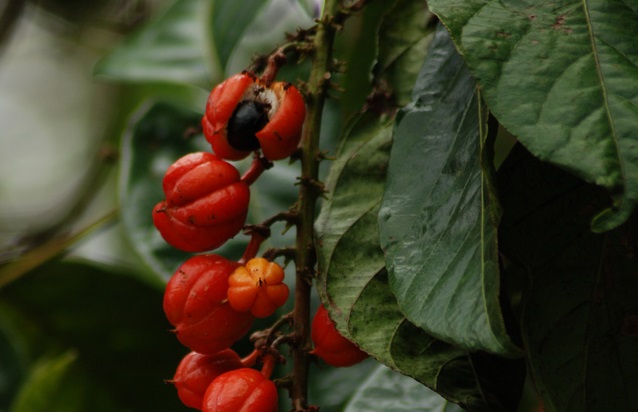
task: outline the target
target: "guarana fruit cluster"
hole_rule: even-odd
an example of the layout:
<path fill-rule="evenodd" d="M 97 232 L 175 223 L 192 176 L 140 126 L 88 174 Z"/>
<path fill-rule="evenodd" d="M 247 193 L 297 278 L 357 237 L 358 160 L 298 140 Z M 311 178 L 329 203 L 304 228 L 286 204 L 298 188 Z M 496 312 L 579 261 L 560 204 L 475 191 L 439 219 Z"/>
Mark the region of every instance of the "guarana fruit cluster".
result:
<path fill-rule="evenodd" d="M 249 72 L 242 72 L 231 77 L 213 89 L 207 102 L 201 128 L 213 151 L 186 154 L 168 168 L 162 182 L 165 198 L 153 208 L 153 222 L 166 243 L 180 250 L 196 254 L 181 265 L 167 283 L 162 307 L 179 341 L 191 351 L 180 363 L 171 382 L 175 384 L 180 400 L 187 406 L 207 412 L 266 412 L 278 410 L 277 387 L 270 378 L 278 358 L 267 348 L 259 348 L 243 359 L 231 349 L 232 345 L 248 333 L 255 318 L 269 317 L 288 300 L 289 288 L 284 282 L 284 270 L 278 263 L 255 256 L 263 237 L 253 235 L 242 259 L 236 262 L 211 252 L 239 233 L 245 227 L 250 199 L 250 186 L 268 166 L 270 162 L 287 158 L 295 152 L 299 143 L 305 115 L 305 104 L 302 96 L 292 84 L 281 82 L 266 82 Z M 338 334 L 322 306 L 313 320 L 312 336 L 316 348 L 311 352 L 333 366 L 349 366 L 367 357 L 356 346 Z M 229 162 L 247 157 L 252 152 L 255 156 L 252 165 L 243 175 Z M 261 371 L 254 368 L 258 361 L 262 363 Z"/>

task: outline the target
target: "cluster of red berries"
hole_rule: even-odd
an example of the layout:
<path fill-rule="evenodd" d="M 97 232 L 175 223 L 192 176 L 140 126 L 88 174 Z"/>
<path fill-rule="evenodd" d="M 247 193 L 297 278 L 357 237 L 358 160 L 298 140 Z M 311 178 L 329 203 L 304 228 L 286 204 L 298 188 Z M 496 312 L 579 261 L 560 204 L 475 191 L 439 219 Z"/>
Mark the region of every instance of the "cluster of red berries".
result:
<path fill-rule="evenodd" d="M 249 245 L 241 261 L 236 262 L 210 252 L 238 234 L 245 225 L 250 197 L 250 186 L 264 170 L 267 162 L 287 158 L 297 149 L 305 116 L 305 106 L 302 96 L 294 86 L 281 82 L 266 84 L 248 71 L 231 77 L 213 89 L 208 99 L 202 125 L 204 134 L 214 153 L 200 152 L 185 155 L 169 167 L 162 181 L 165 198 L 154 207 L 153 214 L 154 224 L 166 242 L 178 249 L 196 254 L 181 265 L 168 282 L 164 296 L 163 309 L 180 342 L 192 351 L 181 362 L 172 381 L 178 389 L 178 396 L 185 405 L 207 412 L 249 412 L 278 411 L 277 387 L 270 379 L 276 357 L 266 350 L 258 350 L 242 360 L 230 347 L 249 332 L 255 318 L 269 317 L 288 300 L 289 290 L 284 281 L 284 269 L 276 263 L 255 256 L 256 250 Z M 336 331 L 325 310 L 321 306 L 313 322 L 312 333 L 315 349 L 311 352 L 333 366 L 349 366 L 368 356 Z M 227 161 L 246 158 L 251 152 L 257 153 L 252 166 L 243 176 Z M 261 371 L 254 369 L 258 358 L 263 364 Z"/>
<path fill-rule="evenodd" d="M 211 355 L 192 352 L 185 356 L 179 364 L 172 382 L 177 389 L 179 398 L 186 406 L 205 411 L 228 412 L 249 411 L 278 412 L 278 395 L 276 386 L 269 378 L 269 374 L 273 371 L 264 367 L 261 372 L 252 368 L 256 356 L 250 355 L 242 360 L 233 349 L 226 349 Z M 272 357 L 264 359 L 264 366 L 273 361 Z"/>
<path fill-rule="evenodd" d="M 165 199 L 155 206 L 153 216 L 155 225 L 166 242 L 179 249 L 189 252 L 201 252 L 216 249 L 238 233 L 245 224 L 250 196 L 249 186 L 259 174 L 251 171 L 241 176 L 235 167 L 225 160 L 241 160 L 259 149 L 267 161 L 274 161 L 288 158 L 298 147 L 305 115 L 304 100 L 298 90 L 289 83 L 277 82 L 267 85 L 250 73 L 245 72 L 233 76 L 214 88 L 208 99 L 202 122 L 203 132 L 214 153 L 202 152 L 188 154 L 177 161 L 168 169 L 163 180 Z"/>
<path fill-rule="evenodd" d="M 168 282 L 164 296 L 163 306 L 167 319 L 174 326 L 177 339 L 192 351 L 180 363 L 172 380 L 183 403 L 190 407 L 205 411 L 277 411 L 278 398 L 276 386 L 270 379 L 275 357 L 258 351 L 243 359 L 229 348 L 249 331 L 255 318 L 268 317 L 287 301 L 289 290 L 284 281 L 284 269 L 276 263 L 252 256 L 245 262 L 235 262 L 210 252 L 238 234 L 246 223 L 250 198 L 250 186 L 264 170 L 264 162 L 283 159 L 291 155 L 297 148 L 305 115 L 305 106 L 301 94 L 290 84 L 279 82 L 267 85 L 250 73 L 245 72 L 231 77 L 213 89 L 209 97 L 202 123 L 203 131 L 214 152 L 191 153 L 179 159 L 169 167 L 162 181 L 165 198 L 154 207 L 153 214 L 154 224 L 165 241 L 177 249 L 197 254 L 180 266 Z M 243 176 L 228 160 L 239 160 L 258 150 L 264 153 Z M 252 368 L 260 357 L 264 365 L 261 371 Z"/>

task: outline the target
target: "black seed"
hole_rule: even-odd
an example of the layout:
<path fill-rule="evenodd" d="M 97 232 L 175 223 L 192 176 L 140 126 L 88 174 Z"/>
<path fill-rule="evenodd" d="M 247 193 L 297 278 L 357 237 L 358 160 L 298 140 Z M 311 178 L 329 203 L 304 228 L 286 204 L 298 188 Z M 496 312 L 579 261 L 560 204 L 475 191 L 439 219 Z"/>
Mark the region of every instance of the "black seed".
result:
<path fill-rule="evenodd" d="M 237 150 L 246 151 L 256 150 L 260 148 L 259 142 L 255 136 L 255 133 L 262 129 L 268 123 L 267 106 L 260 103 L 248 100 L 239 103 L 232 115 L 228 123 L 227 130 L 227 138 L 230 146 Z"/>

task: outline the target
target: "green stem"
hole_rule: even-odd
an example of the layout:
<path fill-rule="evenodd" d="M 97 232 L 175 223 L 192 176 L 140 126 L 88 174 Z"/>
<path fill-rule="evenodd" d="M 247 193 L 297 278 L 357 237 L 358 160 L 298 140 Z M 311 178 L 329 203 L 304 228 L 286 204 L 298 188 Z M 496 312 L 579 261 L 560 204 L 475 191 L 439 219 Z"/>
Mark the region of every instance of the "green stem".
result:
<path fill-rule="evenodd" d="M 323 107 L 331 74 L 330 67 L 335 30 L 332 21 L 338 6 L 338 0 L 326 0 L 322 17 L 318 25 L 314 41 L 314 59 L 307 87 L 307 115 L 303 131 L 301 160 L 302 166 L 302 175 L 297 205 L 299 220 L 297 225 L 296 246 L 296 271 L 295 306 L 293 320 L 296 343 L 293 347 L 293 372 L 290 394 L 292 402 L 292 410 L 296 412 L 308 411 L 308 386 L 309 352 L 312 348 L 310 336 L 310 297 L 316 262 L 316 254 L 314 240 L 314 223 L 316 203 L 321 191 L 318 185 L 318 173 L 320 157 L 319 140 Z"/>
<path fill-rule="evenodd" d="M 104 225 L 114 221 L 117 216 L 117 210 L 112 210 L 97 220 L 73 234 L 64 234 L 52 239 L 25 253 L 17 261 L 12 262 L 0 267 L 0 289 L 19 278 L 26 273 L 58 255 L 95 230 L 104 226 Z"/>

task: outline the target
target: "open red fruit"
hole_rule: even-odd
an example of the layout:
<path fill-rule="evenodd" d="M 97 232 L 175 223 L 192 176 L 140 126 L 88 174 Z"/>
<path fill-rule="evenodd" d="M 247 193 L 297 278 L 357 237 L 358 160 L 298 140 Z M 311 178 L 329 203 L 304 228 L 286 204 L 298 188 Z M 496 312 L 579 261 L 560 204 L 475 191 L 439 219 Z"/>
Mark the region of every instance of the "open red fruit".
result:
<path fill-rule="evenodd" d="M 178 340 L 189 349 L 204 354 L 212 354 L 228 348 L 248 332 L 255 318 L 249 313 L 236 312 L 227 301 L 228 279 L 231 274 L 240 264 L 213 254 L 194 256 L 186 261 L 174 274 L 169 281 L 164 294 L 163 307 L 168 320 L 175 328 Z"/>
<path fill-rule="evenodd" d="M 241 359 L 232 349 L 226 349 L 211 355 L 206 355 L 195 352 L 191 352 L 184 357 L 178 366 L 172 381 L 176 388 L 180 399 L 184 405 L 200 410 L 202 409 L 204 393 L 212 381 L 217 377 L 226 372 L 242 368 L 243 366 Z"/>
<path fill-rule="evenodd" d="M 153 212 L 153 220 L 156 227 L 166 242 L 178 249 L 188 252 L 201 252 L 215 249 L 237 234 L 242 228 L 246 220 L 250 196 L 249 186 L 241 180 L 238 170 L 229 163 L 210 153 L 198 152 L 183 156 L 168 168 L 163 180 L 163 189 L 165 193 L 165 199 L 156 205 Z"/>
<path fill-rule="evenodd" d="M 284 276 L 284 271 L 282 267 L 263 258 L 253 258 L 248 261 L 245 266 L 238 267 L 229 278 L 228 300 L 232 308 L 242 313 L 250 311 L 256 318 L 263 318 L 272 315 L 276 309 L 285 303 L 289 295 L 289 287 L 283 282 Z"/>
<path fill-rule="evenodd" d="M 325 308 L 320 305 L 313 319 L 311 327 L 311 338 L 315 347 L 310 353 L 315 355 L 331 366 L 338 367 L 346 367 L 351 366 L 360 362 L 367 358 L 368 354 L 363 351 L 353 343 L 341 335 L 336 329 Z"/>
<path fill-rule="evenodd" d="M 251 73 L 243 72 L 232 76 L 214 88 L 209 96 L 202 122 L 203 132 L 216 155 L 228 160 L 241 160 L 253 151 L 261 149 L 264 156 L 271 161 L 287 158 L 295 151 L 299 143 L 306 112 L 303 97 L 293 85 L 283 82 L 275 82 L 267 86 Z"/>
<path fill-rule="evenodd" d="M 203 412 L 278 412 L 278 395 L 276 385 L 269 379 L 257 370 L 249 368 L 242 368 L 225 373 L 215 378 L 208 388 L 204 396 L 203 407 Z"/>

